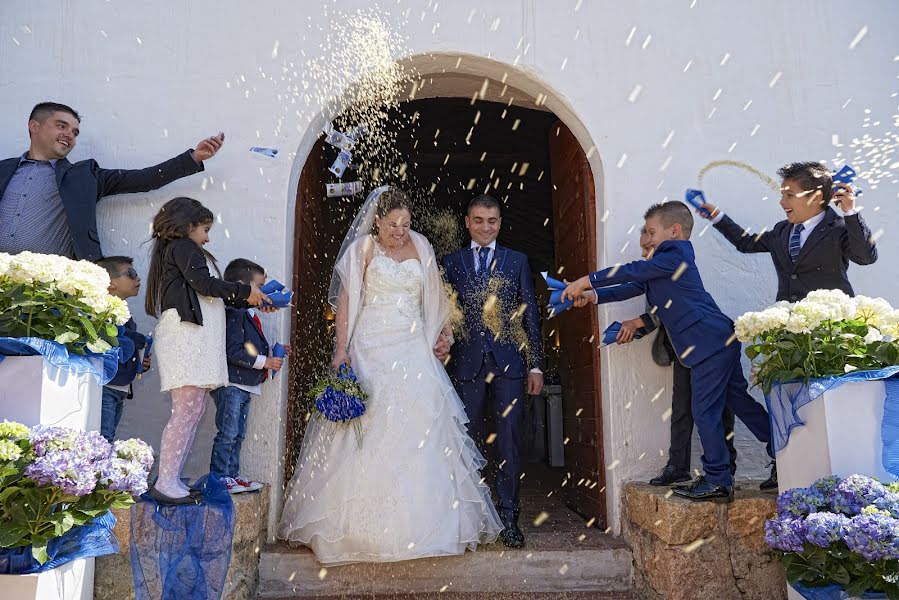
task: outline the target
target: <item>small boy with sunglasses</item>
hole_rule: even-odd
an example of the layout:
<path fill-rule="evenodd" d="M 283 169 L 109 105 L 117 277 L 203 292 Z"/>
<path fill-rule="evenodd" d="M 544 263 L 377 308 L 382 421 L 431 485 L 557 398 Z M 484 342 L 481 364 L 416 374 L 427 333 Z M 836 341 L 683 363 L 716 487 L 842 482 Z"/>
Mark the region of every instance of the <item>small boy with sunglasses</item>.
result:
<path fill-rule="evenodd" d="M 101 435 L 111 443 L 114 439 L 116 429 L 121 419 L 125 398 L 134 398 L 131 384 L 139 373 L 150 368 L 151 358 L 149 354 L 143 357 L 142 362 L 143 369 L 140 369 L 141 355 L 147 344 L 147 337 L 138 332 L 135 321 L 132 317 L 124 326 L 124 336 L 133 342 L 134 352 L 126 361 L 119 364 L 116 375 L 102 388 Z M 137 296 L 140 289 L 141 280 L 133 266 L 133 258 L 124 256 L 113 256 L 99 259 L 96 264 L 106 269 L 110 277 L 109 293 L 123 300 Z"/>

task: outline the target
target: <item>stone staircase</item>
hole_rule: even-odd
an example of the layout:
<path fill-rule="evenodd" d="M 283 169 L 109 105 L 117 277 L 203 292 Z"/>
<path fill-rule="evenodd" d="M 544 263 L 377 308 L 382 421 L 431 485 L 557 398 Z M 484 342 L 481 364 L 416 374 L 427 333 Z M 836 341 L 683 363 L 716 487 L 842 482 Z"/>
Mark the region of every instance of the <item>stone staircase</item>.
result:
<path fill-rule="evenodd" d="M 585 531 L 583 542 L 564 533 L 529 534 L 527 549 L 511 550 L 495 545 L 461 556 L 381 564 L 358 564 L 322 569 L 308 549 L 279 544 L 264 547 L 259 566 L 259 598 L 285 600 L 289 598 L 443 598 L 517 598 L 531 600 L 539 598 L 600 598 L 620 600 L 636 598 L 629 593 L 632 585 L 632 554 L 623 542 L 596 531 Z"/>
<path fill-rule="evenodd" d="M 545 489 L 522 490 L 522 504 L 525 510 L 520 523 L 527 540 L 526 548 L 511 550 L 498 543 L 485 546 L 461 556 L 434 558 L 383 564 L 363 563 L 323 569 L 308 549 L 292 547 L 281 542 L 263 547 L 259 565 L 259 598 L 275 600 L 299 599 L 360 598 L 391 600 L 427 598 L 450 600 L 502 598 L 511 600 L 570 599 L 637 600 L 632 593 L 632 553 L 623 541 L 586 526 L 583 518 L 566 508 L 555 493 L 547 493 Z"/>

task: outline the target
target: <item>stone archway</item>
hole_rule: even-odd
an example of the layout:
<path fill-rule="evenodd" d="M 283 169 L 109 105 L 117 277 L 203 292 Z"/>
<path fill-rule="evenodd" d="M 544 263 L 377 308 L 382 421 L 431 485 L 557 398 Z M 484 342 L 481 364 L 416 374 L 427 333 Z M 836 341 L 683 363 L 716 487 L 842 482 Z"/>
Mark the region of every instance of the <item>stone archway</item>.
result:
<path fill-rule="evenodd" d="M 414 88 L 414 99 L 461 98 L 484 102 L 500 101 L 516 107 L 554 114 L 559 120 L 546 132 L 552 167 L 551 180 L 555 190 L 547 200 L 551 205 L 554 242 L 554 264 L 547 265 L 548 270 L 571 274 L 595 269 L 599 263 L 598 216 L 602 211 L 601 162 L 585 128 L 565 102 L 533 76 L 520 69 L 478 56 L 454 54 L 413 56 L 402 61 L 414 68 L 426 85 Z M 544 332 L 559 349 L 559 368 L 564 401 L 565 468 L 560 490 L 567 504 L 598 527 L 606 528 L 605 473 L 599 351 L 593 337 L 597 330 L 596 311 L 562 315 L 545 324 Z M 329 325 L 322 295 L 333 262 L 320 238 L 329 216 L 325 214 L 322 144 L 318 133 L 326 118 L 322 115 L 319 123 L 313 122 L 297 153 L 293 179 L 296 185 L 293 252 L 294 284 L 298 299 L 291 325 L 293 347 L 308 347 L 310 341 L 327 339 Z M 292 473 L 307 409 L 298 399 L 313 380 L 323 356 L 311 351 L 305 359 L 298 355 L 292 367 L 287 413 L 286 476 Z"/>

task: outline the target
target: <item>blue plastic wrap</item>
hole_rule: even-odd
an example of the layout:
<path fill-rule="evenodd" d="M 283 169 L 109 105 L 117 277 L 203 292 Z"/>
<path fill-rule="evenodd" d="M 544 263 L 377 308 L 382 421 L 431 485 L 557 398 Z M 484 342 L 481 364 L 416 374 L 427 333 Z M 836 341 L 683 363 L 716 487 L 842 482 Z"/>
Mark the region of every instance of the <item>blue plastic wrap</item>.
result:
<path fill-rule="evenodd" d="M 850 597 L 844 589 L 837 585 L 831 585 L 823 587 L 806 587 L 799 584 L 793 584 L 791 587 L 807 600 L 846 600 Z M 859 597 L 865 599 L 882 599 L 888 597 L 883 593 L 864 593 Z"/>
<path fill-rule="evenodd" d="M 50 540 L 47 547 L 49 559 L 42 566 L 32 555 L 32 546 L 25 546 L 6 549 L 0 547 L 0 574 L 26 574 L 43 572 L 77 559 L 95 557 L 118 553 L 119 545 L 112 531 L 117 520 L 110 511 L 85 525 L 73 528 L 60 537 Z"/>
<path fill-rule="evenodd" d="M 103 354 L 95 354 L 91 353 L 82 355 L 72 353 L 63 345 L 51 340 L 31 337 L 21 338 L 0 337 L 0 363 L 7 356 L 31 356 L 42 355 L 47 362 L 64 371 L 78 375 L 88 373 L 95 377 L 100 385 L 106 385 L 115 375 L 118 368 L 120 353 L 119 348 L 112 348 Z"/>
<path fill-rule="evenodd" d="M 230 562 L 234 527 L 233 506 L 230 495 L 218 479 L 206 476 L 195 485 L 204 491 L 205 501 L 198 505 L 170 506 L 160 505 L 146 495 L 142 496 L 142 502 L 132 508 L 130 553 L 136 600 L 212 600 L 221 598 Z"/>

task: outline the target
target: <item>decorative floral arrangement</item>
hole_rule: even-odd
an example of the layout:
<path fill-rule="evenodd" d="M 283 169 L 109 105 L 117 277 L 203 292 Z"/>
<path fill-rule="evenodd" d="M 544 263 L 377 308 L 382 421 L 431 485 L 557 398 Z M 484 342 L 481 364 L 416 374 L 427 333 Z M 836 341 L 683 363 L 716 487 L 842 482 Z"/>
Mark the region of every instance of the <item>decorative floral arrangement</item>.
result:
<path fill-rule="evenodd" d="M 47 560 L 47 542 L 106 513 L 111 508 L 124 508 L 133 504 L 133 498 L 147 491 L 147 480 L 153 461 L 152 449 L 139 438 L 109 443 L 97 432 L 84 432 L 67 428 L 39 426 L 30 429 L 19 423 L 5 421 L 0 424 L 0 548 L 14 548 L 30 545 L 35 559 L 42 564 Z"/>
<path fill-rule="evenodd" d="M 358 382 L 357 378 L 351 367 L 347 365 L 342 365 L 336 374 L 329 374 L 319 379 L 313 387 L 305 395 L 314 401 L 314 408 L 317 418 L 344 425 L 352 423 L 356 433 L 358 446 L 362 444 L 362 428 L 359 418 L 365 413 L 366 407 L 367 395 Z"/>
<path fill-rule="evenodd" d="M 789 583 L 810 587 L 819 587 L 835 584 L 842 586 L 850 596 L 860 596 L 867 591 L 884 592 L 889 599 L 899 599 L 899 483 L 884 485 L 876 479 L 862 475 L 852 475 L 844 479 L 835 476 L 823 477 L 807 488 L 796 488 L 785 491 L 778 498 L 778 515 L 765 523 L 765 542 L 779 552 Z"/>
<path fill-rule="evenodd" d="M 745 353 L 754 362 L 753 371 L 755 382 L 768 394 L 774 383 L 841 375 L 856 370 L 874 370 L 899 364 L 899 312 L 883 299 L 858 296 L 853 298 L 838 290 L 820 290 L 811 292 L 804 300 L 796 303 L 780 302 L 761 312 L 749 312 L 738 318 L 735 325 L 737 339 L 746 344 Z"/>
<path fill-rule="evenodd" d="M 15 255 L 0 253 L 0 336 L 13 337 L 37 337 L 56 341 L 75 353 L 82 354 L 86 352 L 102 353 L 117 345 L 117 325 L 124 325 L 131 316 L 125 301 L 108 294 L 109 276 L 105 269 L 87 261 L 74 261 L 64 257 L 23 252 Z"/>

